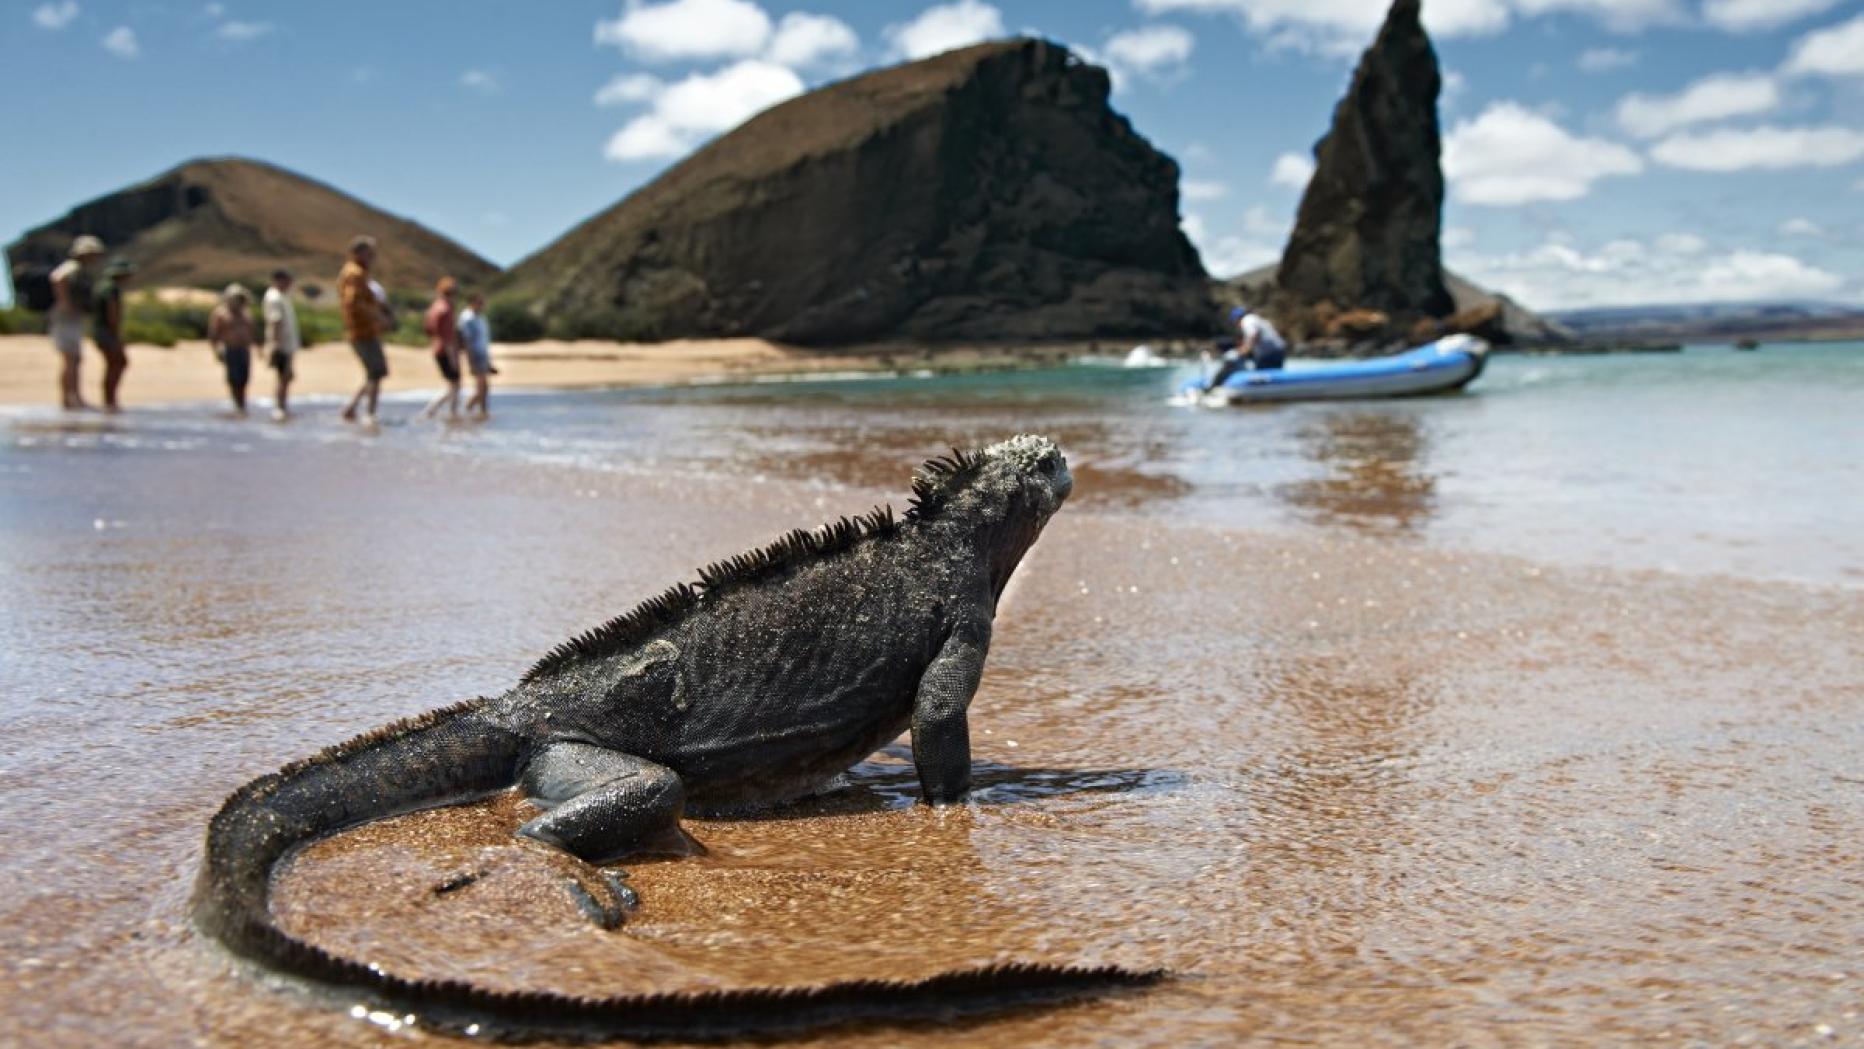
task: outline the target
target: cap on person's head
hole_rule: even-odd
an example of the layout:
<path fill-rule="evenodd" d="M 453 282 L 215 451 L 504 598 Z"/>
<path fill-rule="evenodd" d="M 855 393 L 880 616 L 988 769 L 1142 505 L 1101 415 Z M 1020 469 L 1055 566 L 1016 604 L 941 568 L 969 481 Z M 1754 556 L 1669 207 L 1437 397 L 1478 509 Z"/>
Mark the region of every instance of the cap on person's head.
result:
<path fill-rule="evenodd" d="M 1238 305 L 1231 310 L 1229 317 L 1231 323 L 1237 323 L 1251 312 L 1251 308 L 1246 305 Z"/>
<path fill-rule="evenodd" d="M 351 255 L 367 250 L 374 250 L 376 246 L 375 238 L 365 235 L 358 235 L 351 240 L 348 250 Z"/>
<path fill-rule="evenodd" d="M 442 297 L 457 292 L 457 283 L 454 278 L 448 276 L 444 276 L 437 282 L 436 289 L 436 294 Z"/>
<path fill-rule="evenodd" d="M 223 298 L 228 301 L 237 300 L 250 300 L 250 294 L 244 286 L 236 282 L 228 285 L 223 292 Z"/>
<path fill-rule="evenodd" d="M 69 250 L 69 257 L 76 259 L 104 254 L 107 250 L 104 244 L 98 237 L 90 235 L 80 235 L 74 239 Z"/>
<path fill-rule="evenodd" d="M 107 276 L 119 277 L 134 274 L 137 268 L 135 264 L 128 260 L 119 258 L 111 261 L 106 268 L 105 272 Z"/>
<path fill-rule="evenodd" d="M 291 272 L 286 269 L 281 268 L 273 271 L 271 277 L 273 281 L 289 281 L 293 279 Z"/>

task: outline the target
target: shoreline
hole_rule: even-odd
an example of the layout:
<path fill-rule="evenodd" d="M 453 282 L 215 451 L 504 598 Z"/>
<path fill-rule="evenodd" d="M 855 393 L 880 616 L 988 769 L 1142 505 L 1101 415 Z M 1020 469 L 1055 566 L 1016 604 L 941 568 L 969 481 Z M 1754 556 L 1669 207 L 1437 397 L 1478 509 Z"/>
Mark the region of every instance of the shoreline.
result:
<path fill-rule="evenodd" d="M 621 388 L 826 372 L 885 372 L 904 369 L 959 371 L 1023 368 L 1059 363 L 1092 348 L 1086 345 L 982 348 L 930 348 L 881 345 L 810 351 L 755 338 L 640 343 L 543 341 L 520 344 L 493 344 L 493 360 L 501 373 L 491 379 L 493 399 L 503 390 Z M 133 344 L 121 394 L 124 408 L 222 401 L 228 397 L 219 366 L 205 340 L 186 340 L 170 348 Z M 44 335 L 0 335 L 0 407 L 55 407 L 59 358 Z M 346 343 L 322 343 L 298 352 L 291 394 L 294 398 L 348 397 L 362 382 L 360 365 Z M 384 395 L 439 391 L 443 383 L 429 352 L 422 348 L 388 345 L 389 375 L 381 387 Z M 87 339 L 79 379 L 87 402 L 98 404 L 103 360 Z M 256 359 L 248 389 L 249 401 L 270 406 L 274 386 L 273 372 Z M 469 396 L 472 386 L 469 376 L 462 386 Z"/>

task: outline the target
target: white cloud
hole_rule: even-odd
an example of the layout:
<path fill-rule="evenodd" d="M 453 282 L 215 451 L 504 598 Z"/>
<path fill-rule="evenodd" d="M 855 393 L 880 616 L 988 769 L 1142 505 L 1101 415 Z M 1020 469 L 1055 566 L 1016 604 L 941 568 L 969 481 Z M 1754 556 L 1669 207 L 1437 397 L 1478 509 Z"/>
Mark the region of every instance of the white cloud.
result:
<path fill-rule="evenodd" d="M 621 14 L 614 20 L 597 22 L 593 36 L 597 44 L 611 44 L 643 60 L 660 61 L 745 57 L 761 52 L 773 33 L 770 18 L 759 5 L 748 0 L 667 0 L 661 3 L 627 0 Z"/>
<path fill-rule="evenodd" d="M 1773 76 L 1761 73 L 1715 74 L 1699 79 L 1675 95 L 1652 96 L 1636 93 L 1625 96 L 1616 107 L 1617 122 L 1627 132 L 1640 138 L 1655 138 L 1694 124 L 1768 112 L 1781 105 L 1782 94 Z"/>
<path fill-rule="evenodd" d="M 681 156 L 711 134 L 730 129 L 765 109 L 802 93 L 805 85 L 793 70 L 774 63 L 753 59 L 739 62 L 712 73 L 697 73 L 661 87 L 651 98 L 650 110 L 632 120 L 610 139 L 604 154 L 616 162 Z"/>
<path fill-rule="evenodd" d="M 1683 233 L 1668 233 L 1656 237 L 1655 247 L 1661 252 L 1678 256 L 1691 256 L 1698 255 L 1708 250 L 1709 244 L 1705 239 L 1695 234 Z"/>
<path fill-rule="evenodd" d="M 1775 230 L 1780 236 L 1789 237 L 1821 238 L 1825 236 L 1825 231 L 1821 226 L 1804 217 L 1795 217 L 1782 222 Z"/>
<path fill-rule="evenodd" d="M 1765 126 L 1748 129 L 1724 129 L 1698 133 L 1680 133 L 1666 138 L 1650 149 L 1653 159 L 1670 166 L 1701 171 L 1776 170 L 1799 167 L 1836 167 L 1864 158 L 1864 132 L 1837 126 L 1795 128 Z"/>
<path fill-rule="evenodd" d="M 1823 12 L 1837 5 L 1840 0 L 1706 0 L 1702 13 L 1709 23 L 1732 32 L 1743 32 L 1770 28 Z"/>
<path fill-rule="evenodd" d="M 765 56 L 769 61 L 794 68 L 804 68 L 831 60 L 850 57 L 859 51 L 859 38 L 853 29 L 844 22 L 834 17 L 803 12 L 792 12 L 784 15 L 770 41 Z"/>
<path fill-rule="evenodd" d="M 1680 0 L 1513 0 L 1514 7 L 1522 14 L 1532 16 L 1554 13 L 1570 13 L 1589 16 L 1615 32 L 1634 33 L 1653 25 L 1678 24 L 1688 21 L 1688 13 Z"/>
<path fill-rule="evenodd" d="M 498 92 L 501 86 L 498 80 L 493 74 L 483 70 L 471 69 L 462 74 L 459 81 L 461 87 L 483 94 L 494 94 Z"/>
<path fill-rule="evenodd" d="M 1224 183 L 1213 181 L 1184 180 L 1181 185 L 1181 196 L 1188 201 L 1206 201 L 1224 198 L 1228 193 L 1228 187 Z"/>
<path fill-rule="evenodd" d="M 912 21 L 888 26 L 884 32 L 898 58 L 917 59 L 1007 35 L 1001 13 L 997 8 L 980 0 L 956 0 L 952 3 L 929 7 Z"/>
<path fill-rule="evenodd" d="M 223 4 L 215 2 L 206 4 L 203 9 L 203 12 L 208 18 L 217 19 L 225 15 L 226 9 Z"/>
<path fill-rule="evenodd" d="M 1103 52 L 1108 65 L 1120 73 L 1142 76 L 1156 76 L 1181 71 L 1194 49 L 1195 43 L 1193 35 L 1179 26 L 1161 24 L 1142 27 L 1118 33 L 1108 39 Z"/>
<path fill-rule="evenodd" d="M 1549 119 L 1514 102 L 1494 102 L 1473 120 L 1459 121 L 1444 139 L 1443 168 L 1457 198 L 1468 204 L 1503 206 L 1542 201 L 1565 201 L 1585 197 L 1594 181 L 1608 176 L 1640 174 L 1644 166 L 1638 155 L 1621 145 L 1601 139 L 1576 137 Z"/>
<path fill-rule="evenodd" d="M 77 18 L 80 12 L 79 5 L 73 0 L 60 0 L 60 2 L 42 4 L 33 11 L 32 18 L 35 24 L 44 29 L 56 31 L 64 28 Z"/>
<path fill-rule="evenodd" d="M 1283 153 L 1276 157 L 1269 179 L 1272 184 L 1285 186 L 1299 190 L 1305 190 L 1316 168 L 1316 163 L 1310 156 L 1294 153 Z"/>
<path fill-rule="evenodd" d="M 1849 21 L 1808 33 L 1797 42 L 1784 68 L 1788 73 L 1840 76 L 1864 76 L 1864 14 Z"/>
<path fill-rule="evenodd" d="M 1639 51 L 1607 47 L 1598 47 L 1584 50 L 1576 60 L 1577 67 L 1587 73 L 1602 73 L 1636 66 L 1640 58 Z"/>
<path fill-rule="evenodd" d="M 1844 286 L 1845 279 L 1787 254 L 1745 250 L 1710 255 L 1700 237 L 1682 234 L 1660 237 L 1650 246 L 1634 240 L 1615 240 L 1590 253 L 1552 239 L 1529 251 L 1493 256 L 1465 256 L 1457 266 L 1472 279 L 1539 309 L 1817 297 L 1834 293 Z"/>
<path fill-rule="evenodd" d="M 1251 208 L 1244 216 L 1244 232 L 1215 234 L 1201 215 L 1187 212 L 1182 222 L 1183 231 L 1198 249 L 1207 271 L 1220 277 L 1234 276 L 1280 260 L 1286 230 L 1273 223 L 1261 208 Z"/>
<path fill-rule="evenodd" d="M 101 43 L 104 49 L 120 58 L 131 59 L 138 57 L 140 53 L 139 42 L 133 30 L 126 26 L 118 26 L 103 37 Z"/>
<path fill-rule="evenodd" d="M 1139 10 L 1150 15 L 1180 12 L 1233 15 L 1241 19 L 1252 32 L 1267 37 L 1272 45 L 1345 56 L 1356 54 L 1365 47 L 1385 18 L 1387 4 L 1358 0 L 1134 0 Z M 1434 0 L 1424 6 L 1424 25 L 1433 36 L 1448 37 L 1494 33 L 1506 27 L 1509 17 L 1508 0 Z"/>
<path fill-rule="evenodd" d="M 650 101 L 665 89 L 665 83 L 657 77 L 643 73 L 618 75 L 595 93 L 594 102 L 599 106 L 611 106 Z"/>
<path fill-rule="evenodd" d="M 1448 249 L 1456 249 L 1472 246 L 1476 240 L 1475 232 L 1467 227 L 1451 227 L 1443 230 L 1440 237 L 1441 247 Z"/>
<path fill-rule="evenodd" d="M 271 23 L 239 21 L 225 21 L 215 29 L 214 36 L 219 39 L 236 42 L 245 42 L 265 36 L 274 31 Z"/>

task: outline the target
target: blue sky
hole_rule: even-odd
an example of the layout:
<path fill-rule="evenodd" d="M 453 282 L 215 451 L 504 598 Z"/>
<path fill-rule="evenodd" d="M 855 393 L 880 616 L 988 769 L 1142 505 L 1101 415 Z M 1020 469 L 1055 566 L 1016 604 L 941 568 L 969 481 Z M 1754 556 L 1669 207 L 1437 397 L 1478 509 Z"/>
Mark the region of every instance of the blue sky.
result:
<path fill-rule="evenodd" d="M 9 147 L 0 167 L 0 235 L 8 240 L 76 204 L 203 154 L 243 153 L 291 167 L 439 230 L 507 265 L 653 177 L 693 145 L 787 95 L 857 71 L 989 36 L 1030 31 L 1072 45 L 1115 71 L 1114 105 L 1185 168 L 1185 224 L 1212 271 L 1224 275 L 1274 260 L 1293 217 L 1311 148 L 1386 5 L 1380 0 L 613 0 L 594 2 L 321 3 L 315 6 L 181 0 L 14 0 L 0 10 L 0 64 L 9 83 Z M 1444 251 L 1450 266 L 1543 309 L 1660 301 L 1788 297 L 1864 302 L 1864 0 L 1424 0 L 1448 84 L 1441 111 L 1450 188 Z"/>

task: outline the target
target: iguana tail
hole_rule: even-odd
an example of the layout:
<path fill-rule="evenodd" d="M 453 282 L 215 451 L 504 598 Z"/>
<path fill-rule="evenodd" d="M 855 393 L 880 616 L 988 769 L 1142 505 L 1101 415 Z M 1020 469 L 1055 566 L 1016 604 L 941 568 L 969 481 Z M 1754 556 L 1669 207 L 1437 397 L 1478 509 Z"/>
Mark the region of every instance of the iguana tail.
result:
<path fill-rule="evenodd" d="M 1012 964 L 943 973 L 915 981 L 858 980 L 810 986 L 735 989 L 691 993 L 574 997 L 548 992 L 502 992 L 455 980 L 410 980 L 325 950 L 285 932 L 272 918 L 268 897 L 272 870 L 293 848 L 361 822 L 492 792 L 515 784 L 526 750 L 522 739 L 481 716 L 478 700 L 388 726 L 256 780 L 234 793 L 211 821 L 192 906 L 200 928 L 243 956 L 333 989 L 354 993 L 397 1018 L 413 1015 L 415 1024 L 508 1040 L 546 1037 L 717 1040 L 780 1034 L 838 1025 L 951 1019 L 1159 981 L 1164 974 L 1118 968 Z"/>

